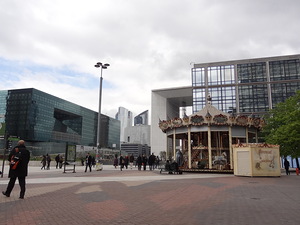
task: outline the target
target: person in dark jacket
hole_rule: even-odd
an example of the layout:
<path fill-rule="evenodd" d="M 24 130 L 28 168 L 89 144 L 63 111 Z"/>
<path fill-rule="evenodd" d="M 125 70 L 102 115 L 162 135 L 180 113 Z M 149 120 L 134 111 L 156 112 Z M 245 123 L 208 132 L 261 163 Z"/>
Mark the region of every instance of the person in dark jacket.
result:
<path fill-rule="evenodd" d="M 286 157 L 284 160 L 284 166 L 286 171 L 286 175 L 290 175 L 290 171 L 289 170 L 290 164 L 288 160 L 287 159 Z"/>
<path fill-rule="evenodd" d="M 51 156 L 48 154 L 46 154 L 47 168 L 47 170 L 50 170 Z"/>
<path fill-rule="evenodd" d="M 124 165 L 127 170 L 128 168 L 129 160 L 129 156 L 125 156 L 124 161 Z"/>
<path fill-rule="evenodd" d="M 132 153 L 129 158 L 129 162 L 131 170 L 133 167 L 134 160 L 134 156 Z"/>
<path fill-rule="evenodd" d="M 56 169 L 58 169 L 60 160 L 60 154 L 59 154 L 55 157 L 56 165 Z"/>
<path fill-rule="evenodd" d="M 13 190 L 15 183 L 16 179 L 18 178 L 19 183 L 20 187 L 20 194 L 19 199 L 24 199 L 26 188 L 26 183 L 25 179 L 28 174 L 28 165 L 30 158 L 30 152 L 26 149 L 24 140 L 20 140 L 17 146 L 13 148 L 8 157 L 9 165 L 10 163 L 10 168 L 8 177 L 10 178 L 6 191 L 2 191 L 2 194 L 6 196 L 6 197 L 10 197 L 11 191 Z M 17 161 L 15 158 L 16 155 L 19 159 Z"/>
<path fill-rule="evenodd" d="M 125 164 L 125 160 L 123 156 L 121 154 L 119 160 L 120 169 L 122 172 L 122 168 L 123 169 Z"/>
<path fill-rule="evenodd" d="M 138 170 L 141 170 L 142 164 L 142 157 L 139 155 L 137 158 L 136 162 L 138 166 Z"/>
<path fill-rule="evenodd" d="M 115 155 L 114 164 L 113 164 L 116 169 L 118 165 L 118 159 L 117 155 Z"/>
<path fill-rule="evenodd" d="M 146 155 L 143 155 L 142 158 L 143 170 L 147 170 L 146 169 L 147 162 L 148 160 Z"/>
<path fill-rule="evenodd" d="M 153 152 L 149 157 L 148 162 L 149 168 L 150 170 L 154 170 L 155 162 L 156 157 L 155 156 Z"/>
<path fill-rule="evenodd" d="M 88 153 L 87 152 L 86 159 L 86 165 L 85 172 L 87 172 L 87 171 L 88 166 L 91 173 L 92 161 L 92 156 Z"/>
<path fill-rule="evenodd" d="M 42 162 L 41 160 L 42 165 L 41 170 L 44 169 L 45 171 L 46 167 L 45 169 L 46 163 L 46 155 L 43 155 L 42 158 Z"/>

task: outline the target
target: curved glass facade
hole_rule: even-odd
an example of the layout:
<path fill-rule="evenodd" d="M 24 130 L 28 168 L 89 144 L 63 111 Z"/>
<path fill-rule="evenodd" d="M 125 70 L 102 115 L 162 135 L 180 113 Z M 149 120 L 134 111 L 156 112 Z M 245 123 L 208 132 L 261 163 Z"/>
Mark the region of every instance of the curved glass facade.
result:
<path fill-rule="evenodd" d="M 17 136 L 31 143 L 44 142 L 66 143 L 90 146 L 96 146 L 96 140 L 98 113 L 83 107 L 35 89 L 28 89 L 8 90 L 7 92 L 1 91 L 0 100 L 0 104 L 6 107 L 1 108 L 0 113 L 5 114 L 6 131 L 9 136 Z M 100 121 L 106 124 L 101 127 L 102 142 L 101 147 L 112 147 L 111 143 L 117 144 L 116 145 L 119 150 L 120 126 L 118 121 L 108 117 L 106 118 L 112 119 L 107 122 Z"/>

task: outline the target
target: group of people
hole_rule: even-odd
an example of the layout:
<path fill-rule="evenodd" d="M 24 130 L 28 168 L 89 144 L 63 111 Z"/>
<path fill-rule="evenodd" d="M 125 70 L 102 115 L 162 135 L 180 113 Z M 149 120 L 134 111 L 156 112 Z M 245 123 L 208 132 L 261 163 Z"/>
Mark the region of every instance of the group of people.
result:
<path fill-rule="evenodd" d="M 149 166 L 149 170 L 153 170 L 159 166 L 159 161 L 160 163 L 159 157 L 154 155 L 154 153 L 153 153 L 148 157 L 145 155 L 140 155 L 135 159 L 134 155 L 133 154 L 124 156 L 122 155 L 120 155 L 119 160 L 117 155 L 115 155 L 114 164 L 113 164 L 116 169 L 119 165 L 121 172 L 124 168 L 128 169 L 128 164 L 131 170 L 132 169 L 135 161 L 135 166 L 139 167 L 138 168 L 138 170 L 146 170 L 147 165 Z"/>
<path fill-rule="evenodd" d="M 49 170 L 50 168 L 51 158 L 52 157 L 48 154 L 42 156 L 42 162 L 41 160 L 42 165 L 41 170 L 44 169 L 45 171 L 45 169 Z M 57 154 L 55 158 L 56 164 L 56 169 L 60 168 L 61 170 L 63 163 L 63 159 L 62 155 L 58 154 L 58 156 Z M 47 168 L 46 166 L 47 164 Z"/>

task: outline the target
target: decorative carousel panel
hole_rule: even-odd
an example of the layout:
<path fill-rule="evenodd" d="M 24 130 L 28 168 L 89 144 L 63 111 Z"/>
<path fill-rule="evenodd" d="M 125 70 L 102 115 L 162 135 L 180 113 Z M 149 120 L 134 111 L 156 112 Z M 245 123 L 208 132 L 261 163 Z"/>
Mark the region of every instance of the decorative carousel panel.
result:
<path fill-rule="evenodd" d="M 226 124 L 228 120 L 227 116 L 222 114 L 221 114 L 214 116 L 213 121 L 217 124 Z"/>
<path fill-rule="evenodd" d="M 163 120 L 164 121 L 160 121 L 159 124 L 159 128 L 163 131 L 167 130 L 169 127 L 169 126 L 168 122 Z"/>
<path fill-rule="evenodd" d="M 200 125 L 204 122 L 204 118 L 203 117 L 199 115 L 194 115 L 196 116 L 192 116 L 191 119 L 191 123 L 194 125 Z"/>
<path fill-rule="evenodd" d="M 181 127 L 183 123 L 182 119 L 180 118 L 174 118 L 172 121 L 173 128 L 174 127 Z"/>
<path fill-rule="evenodd" d="M 242 116 L 238 116 L 236 119 L 236 122 L 238 125 L 245 126 L 248 124 L 248 117 L 244 115 L 240 115 Z"/>

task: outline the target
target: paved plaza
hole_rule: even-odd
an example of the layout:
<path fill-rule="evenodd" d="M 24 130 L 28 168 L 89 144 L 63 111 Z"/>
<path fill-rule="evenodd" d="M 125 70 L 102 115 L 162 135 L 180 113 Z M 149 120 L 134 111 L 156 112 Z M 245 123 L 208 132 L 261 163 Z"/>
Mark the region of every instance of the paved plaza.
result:
<path fill-rule="evenodd" d="M 29 167 L 29 175 L 27 179 L 27 188 L 24 201 L 18 198 L 20 189 L 17 182 L 10 198 L 0 195 L 0 224 L 14 225 L 25 224 L 57 225 L 64 224 L 78 224 L 82 225 L 89 224 L 107 224 L 111 225 L 118 224 L 150 225 L 194 224 L 205 225 L 214 224 L 251 225 L 278 224 L 287 225 L 300 223 L 299 213 L 300 209 L 300 177 L 293 173 L 288 177 L 284 174 L 280 177 L 237 177 L 231 174 L 211 174 L 185 173 L 181 175 L 175 175 L 164 173 L 160 174 L 158 170 L 150 171 L 138 171 L 137 168 L 120 171 L 112 166 L 107 166 L 101 171 L 84 172 L 85 167 L 77 166 L 76 173 L 69 172 L 63 173 L 61 169 L 40 170 L 40 167 Z M 4 176 L 0 180 L 0 191 L 5 190 L 8 180 L 6 166 Z"/>

